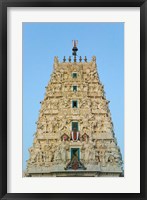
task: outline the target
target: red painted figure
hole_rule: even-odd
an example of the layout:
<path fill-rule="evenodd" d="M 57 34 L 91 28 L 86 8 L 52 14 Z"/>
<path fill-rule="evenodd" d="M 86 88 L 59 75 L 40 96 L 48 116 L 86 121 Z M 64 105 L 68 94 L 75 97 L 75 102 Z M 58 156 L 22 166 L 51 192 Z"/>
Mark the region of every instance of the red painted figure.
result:
<path fill-rule="evenodd" d="M 76 129 L 75 127 L 71 133 L 71 140 L 75 141 L 80 140 L 80 134 Z"/>

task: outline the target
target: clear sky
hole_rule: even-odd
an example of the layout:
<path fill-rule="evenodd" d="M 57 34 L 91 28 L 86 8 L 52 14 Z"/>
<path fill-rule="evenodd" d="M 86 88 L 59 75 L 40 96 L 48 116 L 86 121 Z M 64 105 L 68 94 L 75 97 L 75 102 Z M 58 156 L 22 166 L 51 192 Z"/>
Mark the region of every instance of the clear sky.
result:
<path fill-rule="evenodd" d="M 78 40 L 78 55 L 83 57 L 87 56 L 89 62 L 94 54 L 96 56 L 99 76 L 104 88 L 106 95 L 106 99 L 110 101 L 109 106 L 114 126 L 114 131 L 123 157 L 124 159 L 124 23 L 23 23 L 23 99 L 23 169 L 26 169 L 26 160 L 28 160 L 29 156 L 28 148 L 32 146 L 34 136 L 33 135 L 36 131 L 36 126 L 35 122 L 37 122 L 41 105 L 40 103 L 44 98 L 45 90 L 45 86 L 47 86 L 50 76 L 53 71 L 53 66 L 54 56 L 58 56 L 60 61 L 62 61 L 64 56 L 68 57 L 72 55 L 72 40 L 74 39 Z"/>

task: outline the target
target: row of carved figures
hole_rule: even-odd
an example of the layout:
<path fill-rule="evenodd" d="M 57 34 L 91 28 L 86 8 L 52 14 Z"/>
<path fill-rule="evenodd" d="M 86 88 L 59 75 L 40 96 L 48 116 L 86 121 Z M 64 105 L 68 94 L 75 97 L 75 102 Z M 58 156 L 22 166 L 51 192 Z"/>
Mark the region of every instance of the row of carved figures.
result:
<path fill-rule="evenodd" d="M 113 127 L 112 123 L 105 124 L 107 125 L 105 127 L 104 124 L 98 125 L 95 123 L 91 123 L 89 127 L 87 123 L 84 127 L 84 124 L 80 129 L 81 135 L 82 135 L 87 132 L 89 132 L 87 133 L 93 132 L 94 135 L 99 135 L 99 132 L 104 132 L 108 133 L 112 135 L 113 131 Z M 67 126 L 62 126 L 59 131 L 58 126 L 52 126 L 54 125 L 48 126 L 50 125 L 45 125 L 40 127 L 39 127 L 37 131 L 37 135 L 36 136 L 40 138 L 40 137 L 44 137 L 44 134 L 53 135 L 51 136 L 57 135 L 55 134 L 61 135 L 65 133 L 65 134 L 69 135 L 69 130 L 71 129 Z"/>
<path fill-rule="evenodd" d="M 51 117 L 47 114 L 40 114 L 38 121 L 36 122 L 37 126 L 38 129 L 42 129 L 48 126 L 49 130 L 52 127 L 56 127 L 60 128 L 57 130 L 63 130 L 64 127 L 69 130 L 71 129 L 72 123 L 73 121 L 77 121 L 79 125 L 80 130 L 84 129 L 82 128 L 85 127 L 91 127 L 96 126 L 94 127 L 107 126 L 105 127 L 111 126 L 112 123 L 113 125 L 111 118 L 111 114 L 107 113 L 101 114 L 101 118 L 100 119 L 97 112 L 95 115 L 94 113 L 92 118 L 84 118 L 85 115 L 82 115 L 82 110 L 81 112 L 77 112 L 81 115 L 77 118 L 72 118 L 71 114 L 70 116 L 71 111 L 70 109 L 68 110 L 61 111 L 64 112 L 62 115 L 51 115 Z M 51 118 L 52 117 L 54 118 Z"/>
<path fill-rule="evenodd" d="M 72 85 L 74 84 L 61 84 L 58 83 L 54 84 L 50 84 L 47 88 L 46 96 L 47 95 L 51 93 L 66 92 L 72 92 L 70 93 L 75 94 L 75 92 L 89 92 L 91 93 L 96 92 L 100 95 L 102 96 L 104 93 L 104 91 L 103 86 L 100 85 L 96 83 L 94 84 L 88 84 L 90 85 L 86 84 L 76 85 L 77 86 L 77 90 L 73 90 L 73 86 L 76 84 Z"/>
<path fill-rule="evenodd" d="M 70 82 L 77 81 L 83 82 L 81 81 L 86 82 L 84 81 L 89 82 L 98 82 L 100 83 L 98 75 L 96 71 L 92 71 L 94 72 L 85 73 L 83 72 L 79 73 L 75 72 L 77 73 L 77 78 L 75 78 L 77 79 L 73 78 L 72 73 L 66 73 L 54 72 L 51 76 L 50 82 L 48 83 L 55 83 L 68 82 L 72 81 Z"/>
<path fill-rule="evenodd" d="M 111 142 L 109 146 L 106 147 L 104 143 L 103 143 L 97 149 L 97 147 L 93 141 L 84 141 L 82 143 L 80 155 L 81 156 L 80 160 L 85 164 L 99 164 L 100 162 L 101 166 L 107 166 L 107 164 L 115 166 L 121 166 L 122 162 L 121 159 L 121 155 L 119 150 L 115 143 Z M 45 145 L 43 149 L 42 148 L 38 148 L 32 147 L 29 149 L 30 154 L 30 158 L 28 161 L 28 166 L 36 165 L 41 166 L 45 166 L 53 164 L 59 164 L 63 163 L 66 164 L 70 159 L 70 154 L 69 150 L 70 150 L 69 142 L 64 141 L 60 141 L 56 144 L 49 145 Z"/>
<path fill-rule="evenodd" d="M 79 99 L 75 100 L 77 101 L 77 108 L 86 109 L 95 109 L 98 110 L 96 109 L 106 110 L 107 112 L 108 108 L 108 103 L 110 102 L 103 99 L 98 100 L 100 99 L 98 99 L 84 98 L 83 99 Z M 66 98 L 58 100 L 59 99 L 53 98 L 55 99 L 50 99 L 43 102 L 42 105 L 41 111 L 43 112 L 47 110 L 54 109 L 58 110 L 60 108 L 64 109 L 65 108 L 73 108 L 72 103 L 73 100 L 69 98 L 66 99 Z"/>

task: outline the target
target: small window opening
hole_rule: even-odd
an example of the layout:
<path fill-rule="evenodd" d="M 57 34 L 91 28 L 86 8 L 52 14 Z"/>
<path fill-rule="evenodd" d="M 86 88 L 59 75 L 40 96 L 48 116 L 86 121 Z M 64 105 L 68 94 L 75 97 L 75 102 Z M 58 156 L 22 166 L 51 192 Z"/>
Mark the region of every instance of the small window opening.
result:
<path fill-rule="evenodd" d="M 75 73 L 72 73 L 72 77 L 75 78 L 77 78 L 77 73 L 73 72 Z"/>
<path fill-rule="evenodd" d="M 78 106 L 78 102 L 76 101 L 72 101 L 72 108 L 77 108 Z"/>
<path fill-rule="evenodd" d="M 73 91 L 77 91 L 77 86 L 73 86 Z"/>

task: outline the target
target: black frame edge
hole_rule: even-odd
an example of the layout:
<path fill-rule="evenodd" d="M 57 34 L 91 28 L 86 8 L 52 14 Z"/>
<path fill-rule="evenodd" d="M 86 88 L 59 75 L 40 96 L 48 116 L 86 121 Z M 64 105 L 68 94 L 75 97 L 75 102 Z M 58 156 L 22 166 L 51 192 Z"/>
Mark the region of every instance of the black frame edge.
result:
<path fill-rule="evenodd" d="M 141 7 L 146 0 L 91 0 L 93 1 L 87 0 L 50 0 L 13 0 L 1 0 L 5 6 L 10 7 L 98 7 L 96 6 L 101 7 Z"/>
<path fill-rule="evenodd" d="M 1 18 L 0 22 L 0 26 L 1 32 L 0 30 L 1 35 L 0 36 L 0 42 L 1 46 L 0 51 L 0 94 L 0 118 L 0 162 L 1 163 L 0 168 L 0 173 L 1 177 L 0 182 L 0 197 L 7 193 L 7 8 L 1 1 L 0 3 L 0 18 Z"/>
<path fill-rule="evenodd" d="M 147 8 L 147 2 L 145 2 L 140 8 L 140 127 L 141 125 L 140 132 L 140 136 L 141 134 L 140 141 L 140 145 L 141 143 L 140 149 L 140 158 L 142 165 L 140 165 L 140 189 L 142 196 L 142 198 L 145 198 L 146 194 L 145 180 L 147 180 L 146 178 L 145 171 L 145 166 L 147 166 L 143 164 L 143 159 L 145 163 L 146 157 L 146 153 L 145 148 L 146 148 L 145 144 L 146 130 L 145 124 L 146 117 L 145 110 L 145 106 L 146 98 L 145 100 L 146 90 L 145 92 L 146 86 L 147 84 L 145 83 L 146 81 L 145 77 L 147 77 L 146 74 L 146 67 L 145 69 L 146 63 L 146 46 L 145 42 L 146 38 L 146 31 L 147 15 L 145 12 Z M 141 152 L 145 152 L 145 154 L 144 156 Z"/>
<path fill-rule="evenodd" d="M 0 45 L 0 98 L 1 96 L 0 101 L 0 133 L 2 133 L 2 45 Z M 2 41 L 2 2 L 0 2 L 0 44 Z M 2 134 L 0 134 L 0 163 L 2 163 Z M 0 179 L 0 198 L 4 195 L 2 185 L 3 182 L 2 178 L 1 178 Z M 0 165 L 0 177 L 3 177 L 2 176 L 2 165 Z"/>

